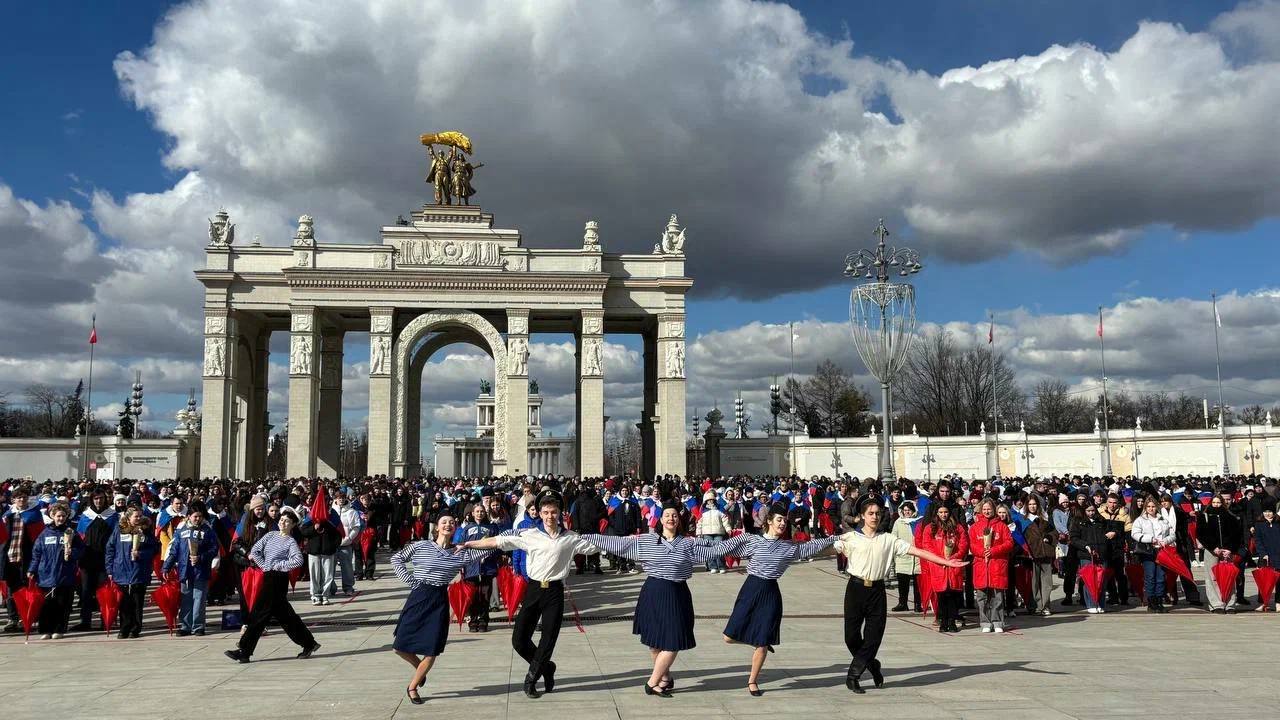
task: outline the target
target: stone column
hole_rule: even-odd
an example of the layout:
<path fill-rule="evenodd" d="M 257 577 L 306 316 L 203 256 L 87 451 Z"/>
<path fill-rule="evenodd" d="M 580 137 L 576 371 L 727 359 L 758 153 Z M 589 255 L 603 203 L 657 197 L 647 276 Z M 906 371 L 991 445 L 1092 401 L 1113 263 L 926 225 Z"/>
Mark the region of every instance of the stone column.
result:
<path fill-rule="evenodd" d="M 391 472 L 392 386 L 394 307 L 375 307 L 370 309 L 371 320 L 370 343 L 368 431 L 369 445 L 367 475 L 387 475 Z"/>
<path fill-rule="evenodd" d="M 507 309 L 507 367 L 501 370 L 507 372 L 507 462 L 506 473 L 513 476 L 529 473 L 528 454 L 528 401 L 529 313 L 528 309 Z"/>
<path fill-rule="evenodd" d="M 313 477 L 316 473 L 317 430 L 319 345 L 317 329 L 318 319 L 315 307 L 293 307 L 291 315 L 291 335 L 290 339 L 288 416 L 287 473 L 289 477 Z"/>
<path fill-rule="evenodd" d="M 602 310 L 582 310 L 577 343 L 578 376 L 576 405 L 577 451 L 576 466 L 581 477 L 597 477 L 604 475 L 604 396 L 603 391 L 604 377 L 604 347 L 603 324 L 604 314 Z"/>
<path fill-rule="evenodd" d="M 234 356 L 235 320 L 225 308 L 206 308 L 205 312 L 203 365 L 202 372 L 202 420 L 200 465 L 199 472 L 202 477 L 228 477 L 233 424 L 231 414 L 234 410 L 234 390 L 232 381 L 231 364 Z"/>
<path fill-rule="evenodd" d="M 263 329 L 257 335 L 255 344 L 252 350 L 253 366 L 251 370 L 252 382 L 248 424 L 248 444 L 247 479 L 262 479 L 265 475 L 269 418 L 268 411 L 270 330 Z"/>
<path fill-rule="evenodd" d="M 645 331 L 643 335 L 643 403 L 641 420 L 638 424 L 641 438 L 640 469 L 641 478 L 646 482 L 652 481 L 655 473 L 656 444 L 658 439 L 655 429 L 657 421 L 657 380 L 659 373 L 659 361 L 656 338 L 654 331 Z"/>
<path fill-rule="evenodd" d="M 341 434 L 341 419 L 343 364 L 343 330 L 326 328 L 323 332 L 321 339 L 317 453 L 317 472 L 320 477 L 333 478 L 338 477 Z"/>
<path fill-rule="evenodd" d="M 659 314 L 658 359 L 661 369 L 658 381 L 657 415 L 660 419 L 660 426 L 654 429 L 659 438 L 656 444 L 658 453 L 655 459 L 656 473 L 679 475 L 683 477 L 686 473 L 686 445 L 685 438 L 686 412 L 684 314 Z"/>

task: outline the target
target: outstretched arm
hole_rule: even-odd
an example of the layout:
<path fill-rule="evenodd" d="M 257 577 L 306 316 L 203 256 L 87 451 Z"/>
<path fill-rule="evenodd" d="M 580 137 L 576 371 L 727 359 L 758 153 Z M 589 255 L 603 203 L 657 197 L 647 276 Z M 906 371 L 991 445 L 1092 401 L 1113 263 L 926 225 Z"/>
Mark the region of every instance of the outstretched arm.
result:
<path fill-rule="evenodd" d="M 633 560 L 637 559 L 635 550 L 638 536 L 609 536 L 597 534 L 584 534 L 580 537 L 603 552 Z"/>
<path fill-rule="evenodd" d="M 955 568 L 964 567 L 970 563 L 967 561 L 962 561 L 952 558 L 944 558 L 930 551 L 918 547 L 912 546 L 905 552 L 910 555 L 942 565 Z"/>
<path fill-rule="evenodd" d="M 487 550 L 500 549 L 499 537 L 503 537 L 506 541 L 518 541 L 520 537 L 513 535 L 509 536 L 496 536 L 480 539 L 467 541 L 458 545 L 456 552 L 460 552 L 465 549 Z M 520 549 L 524 549 L 523 545 L 520 545 Z"/>

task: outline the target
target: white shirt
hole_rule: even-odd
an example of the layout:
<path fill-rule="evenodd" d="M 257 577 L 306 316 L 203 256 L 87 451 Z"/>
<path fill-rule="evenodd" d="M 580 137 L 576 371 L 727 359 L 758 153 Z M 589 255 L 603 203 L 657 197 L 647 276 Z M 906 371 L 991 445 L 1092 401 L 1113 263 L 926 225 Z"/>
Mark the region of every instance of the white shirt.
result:
<path fill-rule="evenodd" d="M 868 537 L 857 530 L 853 530 L 840 536 L 835 545 L 837 551 L 845 555 L 848 560 L 847 573 L 869 581 L 883 580 L 894 575 L 896 556 L 908 554 L 913 546 L 890 533 L 880 531 L 873 537 Z"/>
<path fill-rule="evenodd" d="M 600 551 L 573 531 L 562 531 L 553 538 L 540 527 L 518 531 L 510 535 L 500 535 L 495 537 L 499 549 L 506 551 L 520 549 L 527 553 L 525 561 L 526 573 L 531 580 L 539 582 L 563 580 L 567 576 L 575 554 L 596 554 Z"/>

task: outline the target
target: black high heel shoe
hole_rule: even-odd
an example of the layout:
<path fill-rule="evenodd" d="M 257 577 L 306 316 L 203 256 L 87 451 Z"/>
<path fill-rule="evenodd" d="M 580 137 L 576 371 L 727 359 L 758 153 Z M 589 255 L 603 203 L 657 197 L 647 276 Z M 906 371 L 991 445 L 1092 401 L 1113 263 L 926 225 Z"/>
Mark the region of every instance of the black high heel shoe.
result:
<path fill-rule="evenodd" d="M 761 697 L 764 693 L 758 688 L 758 683 L 752 682 L 748 682 L 748 691 L 751 696 L 756 697 Z M 756 689 L 752 690 L 752 686 L 756 686 Z"/>
<path fill-rule="evenodd" d="M 406 694 L 412 704 L 419 705 L 426 703 L 424 699 L 417 695 L 417 688 L 422 686 L 418 685 L 412 688 L 406 688 Z"/>
<path fill-rule="evenodd" d="M 655 688 L 649 685 L 647 681 L 644 684 L 644 691 L 647 696 L 657 696 L 667 698 L 671 698 L 672 696 L 668 690 L 664 689 L 660 686 L 659 688 Z"/>

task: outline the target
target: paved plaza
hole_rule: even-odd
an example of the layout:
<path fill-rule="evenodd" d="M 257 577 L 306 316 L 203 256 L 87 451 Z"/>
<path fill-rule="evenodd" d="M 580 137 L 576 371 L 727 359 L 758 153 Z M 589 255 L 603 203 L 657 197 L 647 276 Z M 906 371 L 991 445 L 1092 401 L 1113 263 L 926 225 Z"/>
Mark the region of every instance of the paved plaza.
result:
<path fill-rule="evenodd" d="M 311 607 L 301 584 L 292 598 L 324 647 L 310 660 L 293 659 L 298 649 L 277 629 L 264 638 L 251 665 L 239 665 L 222 656 L 237 634 L 215 631 L 206 637 L 170 638 L 152 608 L 141 640 L 119 641 L 100 634 L 24 644 L 20 635 L 0 638 L 0 702 L 4 718 L 51 716 L 130 718 L 192 709 L 219 718 L 409 718 L 442 717 L 586 720 L 670 716 L 710 720 L 772 716 L 932 718 L 994 717 L 1061 718 L 1259 718 L 1275 712 L 1276 669 L 1271 660 L 1280 632 L 1278 615 L 1247 612 L 1221 617 L 1183 606 L 1166 616 L 1149 615 L 1140 608 L 1093 617 L 1078 611 L 1042 618 L 1018 617 L 1006 635 L 984 635 L 971 628 L 955 636 L 938 634 L 919 615 L 895 614 L 889 621 L 882 652 L 888 685 L 854 697 L 842 683 L 848 660 L 841 633 L 842 580 L 827 559 L 793 567 L 781 581 L 787 608 L 782 645 L 769 658 L 762 677 L 763 698 L 750 698 L 745 689 L 749 651 L 721 643 L 720 632 L 744 576 L 696 574 L 692 580 L 699 647 L 680 656 L 675 672 L 677 691 L 671 700 L 644 696 L 641 686 L 650 665 L 649 654 L 631 634 L 630 613 L 644 574 L 571 577 L 571 595 L 582 629 L 568 610 L 555 658 L 559 666 L 556 692 L 531 701 L 520 692 L 525 666 L 511 650 L 508 623 L 494 623 L 486 635 L 454 630 L 448 647 L 424 689 L 425 705 L 413 706 L 404 696 L 410 667 L 390 652 L 392 630 L 406 591 L 383 564 L 381 578 L 348 603 Z"/>

